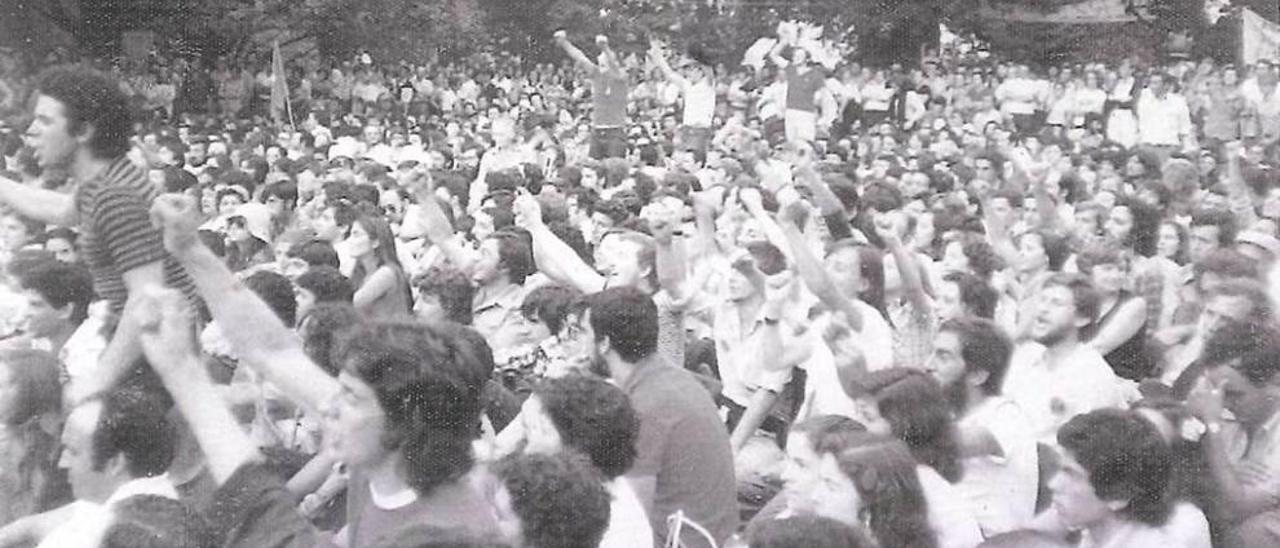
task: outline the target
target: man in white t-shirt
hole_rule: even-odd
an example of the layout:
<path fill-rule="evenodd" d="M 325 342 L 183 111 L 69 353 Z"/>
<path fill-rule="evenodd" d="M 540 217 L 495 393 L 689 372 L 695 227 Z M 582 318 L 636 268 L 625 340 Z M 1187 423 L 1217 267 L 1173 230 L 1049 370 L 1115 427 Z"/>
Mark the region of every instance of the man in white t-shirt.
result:
<path fill-rule="evenodd" d="M 671 68 L 665 55 L 657 43 L 651 43 L 649 54 L 651 60 L 671 83 L 678 87 L 684 100 L 681 133 L 681 147 L 686 150 L 692 150 L 705 153 L 712 135 L 712 124 L 715 112 L 716 100 L 716 89 L 713 72 L 708 67 L 695 63 L 688 68 L 688 78 Z"/>
<path fill-rule="evenodd" d="M 1157 72 L 1148 77 L 1147 87 L 1138 98 L 1135 109 L 1138 123 L 1139 145 L 1165 153 L 1169 153 L 1185 148 L 1194 134 L 1188 105 L 1183 97 L 1169 90 L 1163 74 Z"/>
<path fill-rule="evenodd" d="M 1088 279 L 1080 275 L 1060 273 L 1052 276 L 1043 284 L 1031 330 L 1032 340 L 1016 346 L 1002 392 L 1018 404 L 1030 420 L 1035 438 L 1040 441 L 1051 442 L 1059 427 L 1075 415 L 1104 407 L 1118 407 L 1125 403 L 1124 391 L 1118 378 L 1096 349 L 1081 342 L 1078 332 L 1097 319 L 1100 297 Z"/>
<path fill-rule="evenodd" d="M 994 322 L 974 317 L 961 317 L 945 322 L 934 340 L 933 353 L 926 368 L 941 384 L 956 413 L 958 438 L 965 474 L 956 487 L 968 500 L 984 536 L 988 537 L 1022 528 L 1034 516 L 1038 482 L 1038 460 L 1036 443 L 1029 422 L 1019 406 L 1000 392 L 1012 352 L 1012 343 Z"/>
<path fill-rule="evenodd" d="M 1030 134 L 1039 130 L 1039 123 L 1035 113 L 1043 107 L 1044 86 L 1041 82 L 1034 79 L 1029 69 L 1025 66 L 1016 67 L 1011 77 L 1000 84 L 995 91 L 995 96 L 1000 104 L 1001 112 L 1007 117 L 1011 117 L 1021 134 Z"/>

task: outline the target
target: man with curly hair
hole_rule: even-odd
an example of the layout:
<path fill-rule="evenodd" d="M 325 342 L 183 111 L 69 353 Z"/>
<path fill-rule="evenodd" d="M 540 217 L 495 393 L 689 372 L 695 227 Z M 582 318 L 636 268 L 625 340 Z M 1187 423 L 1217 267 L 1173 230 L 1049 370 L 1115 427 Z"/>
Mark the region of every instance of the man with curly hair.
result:
<path fill-rule="evenodd" d="M 639 420 L 627 396 L 618 387 L 598 377 L 584 374 L 571 374 L 565 377 L 548 379 L 537 386 L 525 403 L 521 414 L 527 442 L 525 452 L 552 454 L 568 449 L 585 455 L 596 469 L 603 474 L 604 483 L 612 498 L 609 526 L 600 544 L 600 548 L 620 548 L 642 544 L 647 546 L 653 544 L 653 532 L 643 506 L 629 483 L 621 478 L 631 467 L 636 457 L 636 443 L 639 432 Z"/>
<path fill-rule="evenodd" d="M 494 465 L 494 471 L 501 484 L 494 496 L 501 533 L 515 545 L 527 548 L 595 548 L 599 545 L 610 520 L 609 495 L 602 482 L 600 473 L 585 459 L 573 453 L 562 452 L 555 454 L 523 454 L 508 456 Z"/>
<path fill-rule="evenodd" d="M 80 251 L 92 275 L 95 292 L 110 304 L 113 314 L 123 314 L 128 300 L 145 288 L 176 287 L 194 300 L 196 291 L 190 278 L 162 246 L 160 232 L 150 223 L 149 206 L 160 190 L 148 180 L 147 172 L 127 159 L 133 127 L 128 99 L 114 79 L 97 71 L 76 67 L 56 67 L 44 73 L 38 86 L 32 122 L 25 135 L 40 167 L 45 170 L 66 170 L 75 186 L 71 195 L 22 184 L 0 176 L 0 201 L 25 217 L 53 225 L 78 227 Z M 100 373 L 91 378 L 95 382 L 72 386 L 72 399 L 81 399 L 109 386 L 141 356 L 135 333 L 124 332 L 112 339 L 99 360 Z"/>
<path fill-rule="evenodd" d="M 1172 458 L 1169 448 L 1153 425 L 1134 412 L 1111 409 L 1103 409 L 1075 416 L 1058 431 L 1060 467 L 1050 481 L 1053 509 L 1068 528 L 1082 532 L 1081 546 L 1181 546 L 1176 539 L 1169 538 L 1162 528 L 1171 514 L 1171 503 L 1168 494 Z"/>

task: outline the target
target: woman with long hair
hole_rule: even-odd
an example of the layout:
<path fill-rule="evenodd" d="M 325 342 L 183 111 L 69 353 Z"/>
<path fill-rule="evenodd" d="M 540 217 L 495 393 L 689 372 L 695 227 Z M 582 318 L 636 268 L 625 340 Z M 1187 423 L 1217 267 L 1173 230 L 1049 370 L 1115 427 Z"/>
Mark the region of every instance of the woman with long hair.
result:
<path fill-rule="evenodd" d="M 1127 287 L 1127 280 L 1132 279 L 1134 267 L 1128 254 L 1123 250 L 1100 245 L 1096 245 L 1085 249 L 1077 259 L 1078 270 L 1090 277 L 1101 298 L 1098 316 L 1093 323 L 1081 329 L 1080 338 L 1099 352 L 1118 376 L 1139 382 L 1151 374 L 1155 364 L 1148 353 L 1146 344 L 1148 327 L 1151 323 L 1146 299 Z"/>
<path fill-rule="evenodd" d="M 1151 318 L 1156 328 L 1162 329 L 1172 325 L 1174 312 L 1182 302 L 1179 281 L 1187 278 L 1191 270 L 1189 255 L 1190 238 L 1187 228 L 1172 220 L 1166 220 L 1161 223 L 1158 232 L 1156 254 L 1150 261 L 1151 270 L 1158 274 L 1161 280 L 1161 293 L 1159 297 L 1159 310 L 1156 316 Z"/>
<path fill-rule="evenodd" d="M 982 536 L 973 510 L 953 485 L 963 474 L 953 417 L 947 398 L 937 381 L 922 371 L 901 367 L 869 373 L 859 383 L 865 392 L 859 401 L 868 431 L 892 436 L 904 442 L 918 466 L 919 481 L 929 503 L 928 521 L 941 547 L 972 547 L 981 542 Z"/>
<path fill-rule="evenodd" d="M 786 448 L 788 459 L 783 475 L 786 487 L 752 521 L 747 530 L 758 530 L 767 521 L 795 516 L 821 516 L 863 528 L 873 536 L 882 548 L 934 548 L 938 546 L 927 520 L 927 504 L 918 479 L 916 462 L 902 442 L 887 436 L 868 433 L 860 423 L 844 416 L 822 415 L 798 423 L 791 430 Z"/>
<path fill-rule="evenodd" d="M 931 548 L 945 546 L 937 540 L 928 520 L 928 505 L 916 470 L 917 466 L 905 444 L 893 438 L 867 433 L 855 435 L 854 447 L 843 452 L 838 457 L 839 467 L 856 489 L 858 504 L 858 520 L 865 525 L 883 548 Z"/>
<path fill-rule="evenodd" d="M 48 510 L 67 501 L 57 499 L 70 496 L 69 487 L 57 472 L 61 413 L 61 387 L 58 381 L 59 366 L 55 358 L 47 352 L 32 350 L 0 350 L 0 523 L 9 523 L 18 518 Z"/>
<path fill-rule="evenodd" d="M 353 297 L 353 305 L 361 312 L 374 319 L 406 319 L 411 315 L 412 299 L 409 284 L 396 252 L 395 239 L 386 220 L 371 216 L 360 216 L 353 224 L 346 242 L 350 252 L 356 263 L 350 279 L 356 290 Z"/>

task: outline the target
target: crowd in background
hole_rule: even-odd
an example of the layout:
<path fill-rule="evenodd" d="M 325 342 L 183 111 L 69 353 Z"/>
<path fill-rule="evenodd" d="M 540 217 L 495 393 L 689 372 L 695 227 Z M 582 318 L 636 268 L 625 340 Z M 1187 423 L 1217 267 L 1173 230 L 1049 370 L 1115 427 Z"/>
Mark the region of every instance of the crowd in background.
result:
<path fill-rule="evenodd" d="M 869 67 L 782 32 L 731 67 L 655 43 L 646 51 L 615 51 L 604 36 L 588 47 L 555 35 L 570 63 L 532 64 L 505 54 L 420 65 L 380 63 L 369 56 L 288 65 L 289 104 L 273 108 L 271 63 L 79 62 L 37 73 L 14 55 L 0 56 L 0 115 L 4 113 L 0 237 L 0 545 L 5 546 L 522 546 L 536 548 L 686 546 L 948 548 L 987 546 L 1259 547 L 1280 545 L 1280 331 L 1272 315 L 1280 241 L 1280 73 L 1275 65 L 1109 60 L 1049 67 L 928 56 L 917 66 Z"/>

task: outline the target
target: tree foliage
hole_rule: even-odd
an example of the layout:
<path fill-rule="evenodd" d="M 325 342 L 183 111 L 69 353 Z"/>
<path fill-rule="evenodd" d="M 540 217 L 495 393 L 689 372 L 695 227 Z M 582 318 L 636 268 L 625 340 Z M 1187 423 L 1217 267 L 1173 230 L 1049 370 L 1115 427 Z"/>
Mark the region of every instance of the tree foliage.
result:
<path fill-rule="evenodd" d="M 778 22 L 795 19 L 824 25 L 826 36 L 854 40 L 863 53 L 884 62 L 916 58 L 922 45 L 936 39 L 940 10 L 937 2 L 929 0 L 747 0 L 716 2 L 671 0 L 482 0 L 492 31 L 506 41 L 502 45 L 537 58 L 557 55 L 550 38 L 553 32 L 564 28 L 576 42 L 589 41 L 594 34 L 606 34 L 624 50 L 642 48 L 649 37 L 654 36 L 680 47 L 696 49 L 717 62 L 736 63 L 747 47 L 759 37 L 772 36 Z"/>

